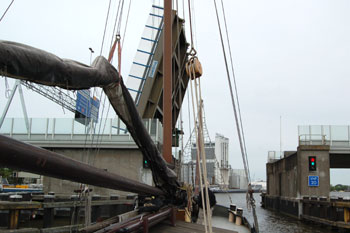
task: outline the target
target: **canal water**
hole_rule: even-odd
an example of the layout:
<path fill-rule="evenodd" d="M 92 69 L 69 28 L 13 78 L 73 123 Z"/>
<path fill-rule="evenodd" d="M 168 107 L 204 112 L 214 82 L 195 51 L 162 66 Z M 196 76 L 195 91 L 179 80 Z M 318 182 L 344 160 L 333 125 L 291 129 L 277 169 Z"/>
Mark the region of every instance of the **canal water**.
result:
<path fill-rule="evenodd" d="M 256 210 L 259 223 L 259 228 L 261 233 L 323 233 L 336 232 L 327 227 L 314 224 L 310 223 L 306 223 L 298 220 L 291 217 L 286 216 L 276 212 L 262 208 L 260 203 L 261 201 L 260 193 L 256 193 L 254 196 L 256 203 Z M 252 213 L 247 210 L 246 197 L 246 193 L 232 193 L 228 194 L 222 193 L 215 194 L 218 204 L 226 206 L 229 206 L 231 202 L 230 199 L 231 196 L 232 204 L 236 204 L 238 208 L 243 208 L 244 216 L 248 219 L 251 224 L 253 224 L 253 220 Z M 350 197 L 350 192 L 331 192 L 330 196 L 335 196 Z"/>

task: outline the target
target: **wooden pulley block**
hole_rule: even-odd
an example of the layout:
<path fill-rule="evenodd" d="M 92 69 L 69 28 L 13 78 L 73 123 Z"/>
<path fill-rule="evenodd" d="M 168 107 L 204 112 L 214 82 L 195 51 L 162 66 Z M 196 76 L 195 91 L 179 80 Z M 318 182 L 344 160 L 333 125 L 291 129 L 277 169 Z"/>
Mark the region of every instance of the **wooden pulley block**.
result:
<path fill-rule="evenodd" d="M 201 63 L 199 61 L 197 57 L 195 57 L 191 59 L 190 60 L 186 65 L 186 71 L 189 76 L 191 76 L 192 79 L 201 77 L 203 72 L 202 69 Z"/>

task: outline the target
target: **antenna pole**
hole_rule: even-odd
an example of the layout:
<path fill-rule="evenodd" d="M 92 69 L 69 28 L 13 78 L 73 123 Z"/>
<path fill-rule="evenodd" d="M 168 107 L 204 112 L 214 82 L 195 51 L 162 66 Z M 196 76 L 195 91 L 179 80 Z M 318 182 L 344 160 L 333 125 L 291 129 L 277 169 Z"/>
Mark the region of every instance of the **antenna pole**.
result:
<path fill-rule="evenodd" d="M 280 116 L 280 158 L 282 158 L 282 116 Z"/>

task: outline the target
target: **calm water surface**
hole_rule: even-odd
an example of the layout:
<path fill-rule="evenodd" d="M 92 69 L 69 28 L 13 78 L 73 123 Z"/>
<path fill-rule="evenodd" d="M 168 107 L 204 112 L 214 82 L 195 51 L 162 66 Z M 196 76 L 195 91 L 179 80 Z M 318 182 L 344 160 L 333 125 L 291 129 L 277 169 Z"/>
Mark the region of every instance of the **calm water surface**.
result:
<path fill-rule="evenodd" d="M 260 204 L 261 200 L 260 194 L 256 193 L 254 196 L 256 203 L 256 210 L 258 218 L 260 231 L 262 233 L 323 233 L 336 232 L 338 231 L 333 231 L 329 228 L 321 226 L 314 224 L 302 222 L 298 220 L 278 213 L 273 211 L 262 208 Z M 232 200 L 232 203 L 243 209 L 244 215 L 250 222 L 252 225 L 253 221 L 252 213 L 247 210 L 246 199 L 246 193 L 232 193 L 230 194 L 216 194 L 217 202 L 222 205 L 229 206 L 231 202 L 229 196 Z M 350 193 L 348 192 L 338 193 L 340 192 L 332 192 L 330 196 L 337 196 L 350 197 Z"/>

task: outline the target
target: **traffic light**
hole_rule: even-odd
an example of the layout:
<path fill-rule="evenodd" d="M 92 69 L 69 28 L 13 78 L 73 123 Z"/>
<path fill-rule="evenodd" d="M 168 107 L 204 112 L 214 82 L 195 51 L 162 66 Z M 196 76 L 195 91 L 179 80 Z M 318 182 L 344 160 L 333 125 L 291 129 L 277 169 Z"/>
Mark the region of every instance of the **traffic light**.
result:
<path fill-rule="evenodd" d="M 150 168 L 150 162 L 144 155 L 143 158 L 143 168 Z"/>
<path fill-rule="evenodd" d="M 316 157 L 314 156 L 309 156 L 309 171 L 316 171 Z"/>

